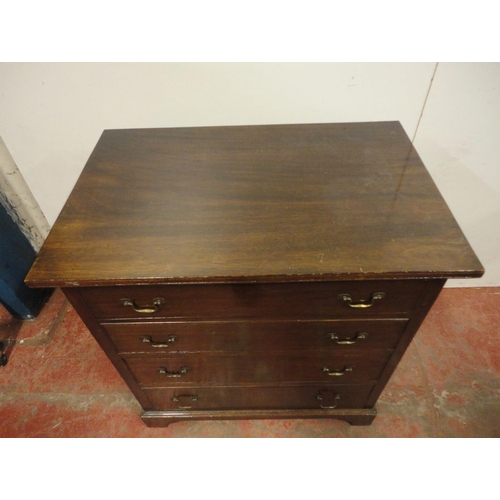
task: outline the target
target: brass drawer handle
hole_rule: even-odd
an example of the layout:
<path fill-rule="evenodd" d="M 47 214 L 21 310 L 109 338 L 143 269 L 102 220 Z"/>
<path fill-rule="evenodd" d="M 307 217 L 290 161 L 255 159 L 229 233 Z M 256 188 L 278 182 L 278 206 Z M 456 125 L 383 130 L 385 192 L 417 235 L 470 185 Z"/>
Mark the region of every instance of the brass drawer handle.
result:
<path fill-rule="evenodd" d="M 349 307 L 354 308 L 368 308 L 373 306 L 376 300 L 381 300 L 387 295 L 383 292 L 376 292 L 371 295 L 370 301 L 361 300 L 358 302 L 353 303 L 351 295 L 347 294 L 339 294 L 339 300 L 346 302 Z"/>
<path fill-rule="evenodd" d="M 198 400 L 198 396 L 196 395 L 191 396 L 189 395 L 181 395 L 172 397 L 173 402 L 181 403 L 181 398 L 190 398 L 192 402 L 197 402 Z M 177 408 L 182 409 L 191 409 L 193 405 L 187 405 L 189 406 L 183 405 L 182 407 L 179 403 Z"/>
<path fill-rule="evenodd" d="M 330 376 L 342 376 L 346 373 L 348 372 L 352 372 L 354 367 L 352 366 L 346 366 L 341 370 L 331 370 L 327 367 L 323 365 L 322 370 L 322 371 L 327 373 Z"/>
<path fill-rule="evenodd" d="M 145 343 L 149 343 L 151 347 L 156 348 L 166 348 L 170 347 L 173 343 L 177 341 L 177 336 L 173 335 L 172 335 L 167 338 L 166 343 L 158 342 L 153 342 L 152 337 L 150 336 L 145 336 L 141 337 L 142 342 Z"/>
<path fill-rule="evenodd" d="M 167 368 L 165 368 L 161 367 L 157 369 L 158 373 L 163 374 L 168 378 L 180 378 L 184 373 L 185 375 L 188 371 L 188 367 L 183 367 L 177 372 L 169 372 Z"/>
<path fill-rule="evenodd" d="M 366 337 L 369 335 L 365 332 L 358 332 L 354 337 L 348 338 L 339 339 L 338 334 L 334 333 L 329 334 L 329 338 L 339 345 L 350 345 L 354 344 L 359 340 L 368 338 Z"/>
<path fill-rule="evenodd" d="M 338 404 L 338 400 L 340 400 L 340 395 L 336 394 L 338 395 L 335 395 L 334 400 L 336 401 L 334 405 L 332 406 L 323 406 L 320 402 L 320 407 L 324 409 L 334 409 L 336 408 Z M 321 402 L 323 399 L 323 397 L 321 393 L 318 393 L 317 396 L 317 400 L 319 400 Z"/>
<path fill-rule="evenodd" d="M 160 297 L 153 300 L 153 305 L 149 306 L 150 305 L 144 306 L 138 306 L 133 299 L 128 298 L 124 298 L 120 300 L 121 304 L 126 307 L 129 306 L 133 308 L 135 312 L 143 314 L 149 314 L 156 313 L 159 309 L 161 305 L 165 303 L 165 299 Z"/>

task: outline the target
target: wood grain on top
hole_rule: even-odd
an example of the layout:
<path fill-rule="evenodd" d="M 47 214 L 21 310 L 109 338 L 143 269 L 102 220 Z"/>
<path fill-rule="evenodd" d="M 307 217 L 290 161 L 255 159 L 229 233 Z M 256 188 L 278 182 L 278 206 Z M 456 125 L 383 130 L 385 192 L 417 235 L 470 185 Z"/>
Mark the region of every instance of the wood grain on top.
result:
<path fill-rule="evenodd" d="M 86 285 L 221 281 L 273 281 L 440 277 L 478 277 L 484 271 L 398 121 L 366 123 L 320 124 L 153 129 L 107 130 L 102 135 L 26 280 L 32 286 L 81 286 Z"/>

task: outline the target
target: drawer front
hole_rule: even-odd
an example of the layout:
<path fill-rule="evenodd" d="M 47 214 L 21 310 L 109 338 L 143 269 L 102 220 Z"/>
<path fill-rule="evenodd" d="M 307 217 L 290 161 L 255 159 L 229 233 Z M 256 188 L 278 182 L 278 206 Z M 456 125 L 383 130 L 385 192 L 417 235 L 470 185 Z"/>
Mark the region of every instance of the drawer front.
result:
<path fill-rule="evenodd" d="M 331 384 L 375 383 L 392 351 L 379 350 L 365 352 L 342 353 L 299 354 L 251 356 L 241 354 L 227 355 L 174 355 L 169 357 L 129 358 L 125 360 L 135 378 L 142 387 L 161 387 L 187 385 L 209 385 L 256 384 L 266 383 L 270 384 L 294 382 L 319 382 Z"/>
<path fill-rule="evenodd" d="M 255 410 L 274 409 L 342 409 L 363 408 L 373 386 L 353 386 L 345 385 L 333 388 L 321 386 L 311 387 L 221 387 L 213 388 L 201 387 L 179 388 L 148 389 L 144 391 L 151 401 L 155 410 L 178 410 L 182 411 L 211 410 L 224 410 L 251 409 Z"/>
<path fill-rule="evenodd" d="M 248 318 L 254 317 L 263 318 L 308 318 L 312 319 L 345 317 L 366 318 L 373 316 L 407 315 L 411 313 L 426 285 L 426 280 L 378 281 L 294 283 L 194 285 L 181 285 L 106 287 L 81 288 L 80 293 L 96 319 L 181 318 L 213 319 Z"/>
<path fill-rule="evenodd" d="M 233 352 L 244 351 L 251 352 L 262 351 L 319 350 L 350 351 L 356 349 L 375 349 L 380 348 L 393 349 L 407 324 L 407 320 L 371 320 L 337 321 L 333 320 L 315 321 L 249 321 L 230 322 L 184 322 L 180 321 L 159 323 L 108 323 L 103 325 L 115 344 L 119 353 L 148 353 L 155 354 L 169 352 Z"/>

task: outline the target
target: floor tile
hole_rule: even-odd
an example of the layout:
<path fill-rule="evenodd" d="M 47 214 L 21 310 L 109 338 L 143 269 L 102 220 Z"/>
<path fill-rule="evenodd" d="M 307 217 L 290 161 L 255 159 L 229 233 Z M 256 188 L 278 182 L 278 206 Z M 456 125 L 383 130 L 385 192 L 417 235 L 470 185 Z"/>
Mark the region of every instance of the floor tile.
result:
<path fill-rule="evenodd" d="M 498 437 L 500 432 L 500 377 L 499 360 L 500 338 L 496 324 L 500 315 L 500 294 L 497 289 L 446 289 L 440 296 L 422 326 L 414 342 L 422 360 L 434 406 L 438 410 L 440 435 L 448 437 Z"/>

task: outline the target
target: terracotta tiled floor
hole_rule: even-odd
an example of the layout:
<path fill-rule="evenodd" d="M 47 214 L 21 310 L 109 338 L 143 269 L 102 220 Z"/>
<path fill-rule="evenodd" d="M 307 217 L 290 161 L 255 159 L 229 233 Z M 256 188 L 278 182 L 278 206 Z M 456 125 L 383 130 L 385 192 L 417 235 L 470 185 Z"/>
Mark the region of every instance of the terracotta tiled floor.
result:
<path fill-rule="evenodd" d="M 22 323 L 12 319 L 5 310 L 0 308 L 0 339 L 15 338 L 15 345 L 8 347 L 8 364 L 0 369 L 0 437 L 302 437 L 500 437 L 500 288 L 444 289 L 377 404 L 378 415 L 372 425 L 367 427 L 353 427 L 344 422 L 332 420 L 280 420 L 180 422 L 163 429 L 149 429 L 140 420 L 140 407 L 113 367 L 58 289 L 35 321 Z"/>

